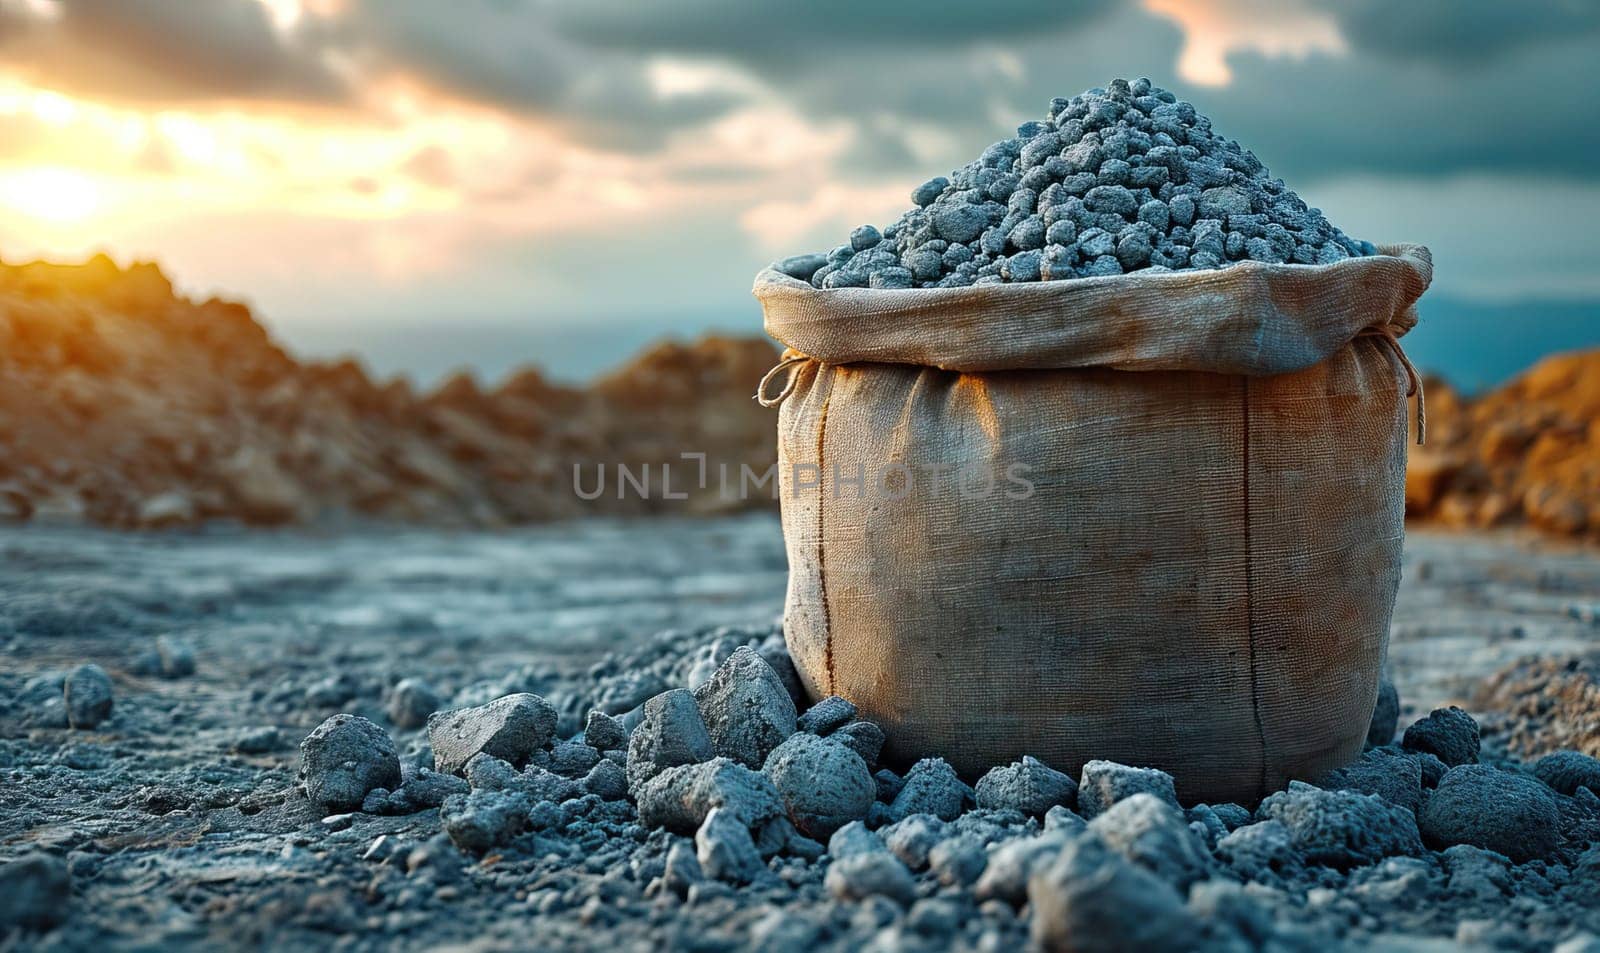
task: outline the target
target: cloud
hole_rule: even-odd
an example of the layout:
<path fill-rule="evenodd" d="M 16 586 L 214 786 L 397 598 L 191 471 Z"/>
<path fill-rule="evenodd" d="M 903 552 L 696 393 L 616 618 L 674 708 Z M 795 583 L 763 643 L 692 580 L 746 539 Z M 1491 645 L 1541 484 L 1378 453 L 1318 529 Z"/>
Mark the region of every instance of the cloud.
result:
<path fill-rule="evenodd" d="M 1475 68 L 1505 55 L 1550 42 L 1559 42 L 1600 32 L 1600 6 L 1582 0 L 1412 0 L 1398 4 L 1389 0 L 1348 0 L 1335 8 L 1335 15 L 1346 38 L 1355 46 L 1401 60 L 1425 60 L 1462 68 Z"/>
<path fill-rule="evenodd" d="M 49 88 L 108 100 L 164 103 L 250 99 L 269 99 L 324 103 L 344 99 L 349 87 L 316 50 L 304 49 L 276 30 L 264 6 L 255 0 L 62 0 L 50 5 L 22 0 L 0 0 L 0 60 L 12 73 L 20 73 Z"/>

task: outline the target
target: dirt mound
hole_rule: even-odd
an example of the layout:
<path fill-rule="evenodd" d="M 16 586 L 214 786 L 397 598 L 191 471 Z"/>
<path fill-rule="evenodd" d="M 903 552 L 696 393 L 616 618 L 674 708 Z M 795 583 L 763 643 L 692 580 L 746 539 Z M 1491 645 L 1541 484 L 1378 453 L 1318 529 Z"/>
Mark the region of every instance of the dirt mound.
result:
<path fill-rule="evenodd" d="M 1527 659 L 1506 667 L 1485 682 L 1474 701 L 1484 709 L 1498 712 L 1504 717 L 1495 729 L 1509 752 L 1528 759 L 1561 750 L 1576 750 L 1600 758 L 1600 652 L 1579 656 L 1558 656 Z"/>
<path fill-rule="evenodd" d="M 1475 400 L 1466 399 L 1438 381 L 1428 382 L 1428 446 L 1413 449 L 1407 479 L 1407 515 L 1432 519 L 1449 525 L 1482 527 L 1524 522 L 1558 534 L 1600 538 L 1600 349 L 1550 356 L 1510 383 Z"/>
<path fill-rule="evenodd" d="M 82 265 L 0 265 L 0 519 L 78 521 L 117 527 L 158 527 L 224 519 L 267 525 L 359 518 L 442 524 L 497 525 L 597 513 L 626 514 L 673 510 L 708 511 L 771 503 L 765 496 L 726 493 L 715 479 L 699 481 L 698 459 L 763 472 L 775 458 L 772 418 L 749 397 L 777 355 L 765 340 L 714 338 L 659 346 L 588 388 L 557 386 L 529 368 L 486 390 L 464 375 L 418 394 L 404 378 L 375 383 L 355 362 L 301 363 L 277 345 L 242 303 L 183 298 L 154 264 L 121 268 L 101 255 Z M 605 492 L 587 500 L 575 492 L 574 466 L 590 491 L 598 475 L 607 477 Z"/>

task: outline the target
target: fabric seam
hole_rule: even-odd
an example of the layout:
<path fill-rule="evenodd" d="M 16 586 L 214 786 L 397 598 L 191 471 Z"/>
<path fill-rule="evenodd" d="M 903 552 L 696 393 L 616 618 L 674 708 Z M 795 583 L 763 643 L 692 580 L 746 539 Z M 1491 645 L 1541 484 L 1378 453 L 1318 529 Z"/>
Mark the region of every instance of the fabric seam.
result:
<path fill-rule="evenodd" d="M 1265 730 L 1261 712 L 1260 682 L 1253 608 L 1254 601 L 1253 552 L 1251 521 L 1250 469 L 1251 465 L 1250 450 L 1251 417 L 1250 410 L 1250 378 L 1244 375 L 1242 382 L 1241 420 L 1243 433 L 1242 448 L 1243 541 L 1244 557 L 1246 636 L 1249 661 L 1252 713 L 1258 739 L 1260 766 L 1258 793 L 1263 796 L 1267 793 L 1268 771 Z"/>

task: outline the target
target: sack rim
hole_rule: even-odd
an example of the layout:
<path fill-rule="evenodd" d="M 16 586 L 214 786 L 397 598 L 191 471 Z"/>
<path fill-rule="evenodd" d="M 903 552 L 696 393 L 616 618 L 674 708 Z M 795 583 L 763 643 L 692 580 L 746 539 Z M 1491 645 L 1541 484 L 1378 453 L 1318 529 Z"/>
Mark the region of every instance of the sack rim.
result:
<path fill-rule="evenodd" d="M 1433 264 L 1430 249 L 1418 243 L 1379 245 L 1379 253 L 1322 265 L 1244 261 L 1218 269 L 1131 274 L 947 288 L 875 289 L 853 288 L 819 289 L 768 266 L 758 273 L 751 292 L 763 305 L 766 332 L 793 352 L 827 363 L 883 362 L 916 364 L 963 372 L 1100 366 L 1134 370 L 1188 369 L 1251 374 L 1285 373 L 1316 364 L 1366 330 L 1384 330 L 1399 338 L 1418 323 L 1414 305 L 1431 283 Z M 1127 354 L 1113 341 L 1120 327 L 1138 336 L 1140 311 L 1156 303 L 1165 308 L 1190 307 L 1207 315 L 1230 301 L 1239 306 L 1215 327 L 1196 327 L 1193 340 Z M 974 329 L 945 331 L 936 321 L 936 312 L 976 309 L 1001 311 L 982 336 L 1008 340 L 1000 350 L 980 343 Z M 1291 354 L 1246 353 L 1250 343 L 1295 330 L 1296 321 L 1306 332 Z M 1029 335 L 1044 341 L 1044 348 L 1031 347 Z M 937 329 L 918 336 L 918 323 Z"/>

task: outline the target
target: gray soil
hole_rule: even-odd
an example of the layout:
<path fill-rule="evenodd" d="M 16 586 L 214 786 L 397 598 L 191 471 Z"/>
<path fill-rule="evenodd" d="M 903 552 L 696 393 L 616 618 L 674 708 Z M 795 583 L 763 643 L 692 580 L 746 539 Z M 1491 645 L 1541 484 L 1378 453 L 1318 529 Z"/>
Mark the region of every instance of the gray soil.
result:
<path fill-rule="evenodd" d="M 1164 776 L 1100 762 L 1082 780 L 1023 763 L 972 787 L 939 764 L 877 766 L 874 733 L 844 704 L 794 716 L 781 693 L 793 689 L 774 639 L 787 574 L 776 518 L 762 515 L 721 520 L 575 523 L 507 533 L 382 532 L 137 536 L 30 526 L 0 536 L 0 874 L 0 949 L 424 948 L 663 949 L 1109 949 L 1130 947 L 1233 949 L 1427 948 L 1594 949 L 1600 930 L 1600 800 L 1581 783 L 1593 765 L 1571 757 L 1536 771 L 1539 708 L 1524 677 L 1516 711 L 1486 711 L 1481 686 L 1499 670 L 1600 653 L 1600 552 L 1522 538 L 1412 533 L 1390 655 L 1402 705 L 1395 744 L 1375 749 L 1325 789 L 1300 785 L 1259 805 L 1174 805 Z M 450 726 L 454 744 L 479 747 L 458 779 L 433 774 L 427 712 L 477 706 L 529 692 Z M 368 792 L 362 809 L 333 814 L 304 795 L 301 741 L 337 714 L 361 716 L 325 726 L 310 745 L 313 791 Z M 1482 728 L 1480 752 L 1470 719 L 1443 712 L 1406 732 L 1433 707 L 1468 707 Z M 700 691 L 656 704 L 641 725 L 643 702 L 674 687 Z M 397 792 L 369 789 L 394 778 L 392 757 L 408 779 Z M 108 673 L 114 698 L 106 714 L 97 672 Z M 548 742 L 545 701 L 559 716 Z"/>

